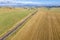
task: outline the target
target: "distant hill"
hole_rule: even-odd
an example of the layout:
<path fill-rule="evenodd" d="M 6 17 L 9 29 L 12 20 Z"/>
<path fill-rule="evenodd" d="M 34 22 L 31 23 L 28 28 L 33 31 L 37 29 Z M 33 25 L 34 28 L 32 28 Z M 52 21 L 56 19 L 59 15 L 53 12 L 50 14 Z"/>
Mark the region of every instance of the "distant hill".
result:
<path fill-rule="evenodd" d="M 14 7 L 60 7 L 60 5 L 50 4 L 30 4 L 18 3 L 13 3 L 9 1 L 3 2 L 4 1 L 0 2 L 0 6 L 2 7 L 3 6 Z"/>

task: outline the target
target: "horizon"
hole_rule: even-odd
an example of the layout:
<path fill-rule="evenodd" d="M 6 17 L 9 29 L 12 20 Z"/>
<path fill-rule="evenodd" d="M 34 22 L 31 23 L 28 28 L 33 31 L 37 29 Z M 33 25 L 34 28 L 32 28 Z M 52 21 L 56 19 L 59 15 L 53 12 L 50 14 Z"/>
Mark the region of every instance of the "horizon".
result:
<path fill-rule="evenodd" d="M 0 6 L 3 5 L 17 5 L 17 3 L 25 4 L 29 4 L 33 5 L 31 4 L 38 5 L 43 5 L 48 6 L 46 5 L 50 6 L 50 5 L 54 6 L 52 5 L 57 6 L 57 5 L 60 6 L 60 0 L 47 0 L 49 1 L 45 0 L 0 0 Z"/>

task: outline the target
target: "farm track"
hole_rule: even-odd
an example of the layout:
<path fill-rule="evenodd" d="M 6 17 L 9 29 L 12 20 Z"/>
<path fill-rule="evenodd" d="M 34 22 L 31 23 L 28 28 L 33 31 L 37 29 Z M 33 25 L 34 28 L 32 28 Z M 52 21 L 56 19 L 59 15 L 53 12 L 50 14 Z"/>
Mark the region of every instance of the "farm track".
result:
<path fill-rule="evenodd" d="M 27 20 L 37 12 L 37 10 L 35 11 L 27 16 L 27 17 L 22 20 L 16 25 L 13 27 L 15 28 L 13 28 L 6 33 L 6 34 L 1 37 L 0 36 L 0 40 L 4 40 L 10 35 L 14 32 L 22 25 L 24 25 L 22 24 L 26 22 L 26 20 Z"/>
<path fill-rule="evenodd" d="M 40 10 L 26 23 L 20 30 L 11 40 L 60 40 L 60 14 L 58 13 L 53 13 L 41 11 Z"/>

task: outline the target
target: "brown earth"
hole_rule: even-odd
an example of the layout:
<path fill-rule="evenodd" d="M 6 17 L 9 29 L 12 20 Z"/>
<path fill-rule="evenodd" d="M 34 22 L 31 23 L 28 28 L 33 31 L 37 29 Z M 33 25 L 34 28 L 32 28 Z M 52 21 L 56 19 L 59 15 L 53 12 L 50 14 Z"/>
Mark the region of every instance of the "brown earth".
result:
<path fill-rule="evenodd" d="M 58 13 L 48 12 L 45 10 L 46 11 L 42 10 L 38 9 L 40 10 L 24 25 L 24 28 L 23 26 L 20 30 L 11 40 L 60 40 L 60 14 Z"/>

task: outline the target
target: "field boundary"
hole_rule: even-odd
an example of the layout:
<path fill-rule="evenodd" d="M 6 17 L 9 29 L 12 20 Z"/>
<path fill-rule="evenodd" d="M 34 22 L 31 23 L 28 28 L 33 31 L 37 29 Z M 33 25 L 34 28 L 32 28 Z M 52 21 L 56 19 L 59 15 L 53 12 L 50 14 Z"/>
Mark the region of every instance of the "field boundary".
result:
<path fill-rule="evenodd" d="M 6 33 L 5 32 L 5 36 L 4 34 L 1 38 L 0 36 L 0 40 L 4 40 L 10 35 L 14 32 L 22 25 L 23 25 L 23 24 L 27 19 L 28 21 L 28 17 L 29 18 L 35 14 L 38 10 L 37 10 L 32 13 L 28 15 L 28 16 L 21 20 L 22 21 L 15 26 L 13 27 L 15 28 L 13 28 L 9 31 Z"/>

